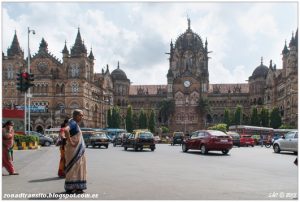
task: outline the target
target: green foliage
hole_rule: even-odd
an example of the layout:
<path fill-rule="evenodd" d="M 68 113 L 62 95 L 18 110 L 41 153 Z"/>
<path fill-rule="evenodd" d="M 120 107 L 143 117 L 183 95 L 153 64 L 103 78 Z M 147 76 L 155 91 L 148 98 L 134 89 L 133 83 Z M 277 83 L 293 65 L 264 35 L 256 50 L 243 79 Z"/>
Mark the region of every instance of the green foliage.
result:
<path fill-rule="evenodd" d="M 120 115 L 120 111 L 119 107 L 115 106 L 114 106 L 112 110 L 112 123 L 111 128 L 120 128 L 121 119 Z"/>
<path fill-rule="evenodd" d="M 270 119 L 270 126 L 275 129 L 279 128 L 280 127 L 282 123 L 279 109 L 278 108 L 274 108 L 271 112 Z"/>
<path fill-rule="evenodd" d="M 234 117 L 234 122 L 236 125 L 240 125 L 242 122 L 242 106 L 240 105 L 238 105 L 235 112 Z"/>
<path fill-rule="evenodd" d="M 126 129 L 128 132 L 132 132 L 133 130 L 133 117 L 132 106 L 130 105 L 129 104 L 127 108 L 126 121 Z"/>
<path fill-rule="evenodd" d="M 269 127 L 269 113 L 268 109 L 264 108 L 263 107 L 260 114 L 261 124 L 263 127 Z"/>
<path fill-rule="evenodd" d="M 139 118 L 137 113 L 133 113 L 133 129 L 138 129 L 139 127 Z"/>
<path fill-rule="evenodd" d="M 281 129 L 293 129 L 297 128 L 297 127 L 293 125 L 284 124 L 279 127 Z"/>
<path fill-rule="evenodd" d="M 254 126 L 260 126 L 260 118 L 258 114 L 257 107 L 253 107 L 252 109 L 251 118 L 251 125 Z"/>
<path fill-rule="evenodd" d="M 168 133 L 170 131 L 168 127 L 164 126 L 161 126 L 162 132 L 163 133 Z"/>
<path fill-rule="evenodd" d="M 112 128 L 112 110 L 110 107 L 107 112 L 107 126 L 108 128 Z"/>
<path fill-rule="evenodd" d="M 230 119 L 230 110 L 227 108 L 225 108 L 224 114 L 224 118 L 223 122 L 227 125 L 227 130 L 228 128 L 231 124 Z"/>
<path fill-rule="evenodd" d="M 217 124 L 208 128 L 210 130 L 217 130 L 225 132 L 227 131 L 227 124 L 223 123 L 219 124 Z"/>
<path fill-rule="evenodd" d="M 28 143 L 33 142 L 31 143 L 38 142 L 39 142 L 39 137 L 31 135 L 16 135 L 14 136 L 14 140 L 17 144 L 21 144 L 21 142 L 25 142 Z"/>
<path fill-rule="evenodd" d="M 159 103 L 159 114 L 161 118 L 162 123 L 167 123 L 169 120 L 171 116 L 175 111 L 175 101 L 173 101 L 175 100 L 165 99 Z"/>
<path fill-rule="evenodd" d="M 150 115 L 148 127 L 151 132 L 154 133 L 155 132 L 156 120 L 154 109 L 152 109 Z"/>
<path fill-rule="evenodd" d="M 146 112 L 145 114 L 143 107 L 140 111 L 139 118 L 139 128 L 142 129 L 148 128 L 147 119 L 147 117 Z"/>

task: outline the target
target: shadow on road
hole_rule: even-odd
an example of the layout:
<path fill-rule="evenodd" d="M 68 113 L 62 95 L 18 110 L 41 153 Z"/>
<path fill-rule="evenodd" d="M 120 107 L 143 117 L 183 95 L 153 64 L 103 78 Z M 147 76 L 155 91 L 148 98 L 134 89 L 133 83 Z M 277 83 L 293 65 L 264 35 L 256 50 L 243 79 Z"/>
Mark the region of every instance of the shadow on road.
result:
<path fill-rule="evenodd" d="M 205 156 L 230 156 L 230 152 L 229 154 L 215 153 L 213 152 L 215 151 L 211 151 L 208 153 L 203 155 L 202 153 L 201 155 L 201 151 L 191 151 L 185 152 L 181 151 L 181 153 L 191 154 Z"/>
<path fill-rule="evenodd" d="M 50 178 L 39 179 L 27 181 L 30 183 L 40 182 L 44 182 L 58 180 L 64 180 L 64 178 L 56 177 L 52 177 Z"/>

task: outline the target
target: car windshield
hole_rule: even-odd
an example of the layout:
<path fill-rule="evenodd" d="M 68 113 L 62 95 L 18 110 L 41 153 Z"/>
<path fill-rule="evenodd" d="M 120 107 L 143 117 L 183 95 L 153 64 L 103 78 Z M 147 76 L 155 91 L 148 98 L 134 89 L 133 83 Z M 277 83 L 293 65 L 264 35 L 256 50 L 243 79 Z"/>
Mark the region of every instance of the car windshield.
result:
<path fill-rule="evenodd" d="M 140 133 L 140 138 L 152 138 L 153 136 L 153 134 L 149 132 L 145 132 L 147 133 Z"/>
<path fill-rule="evenodd" d="M 178 137 L 183 136 L 183 133 L 174 133 L 174 136 Z"/>
<path fill-rule="evenodd" d="M 106 134 L 100 133 L 102 134 L 97 134 L 95 135 L 96 137 L 107 138 Z"/>

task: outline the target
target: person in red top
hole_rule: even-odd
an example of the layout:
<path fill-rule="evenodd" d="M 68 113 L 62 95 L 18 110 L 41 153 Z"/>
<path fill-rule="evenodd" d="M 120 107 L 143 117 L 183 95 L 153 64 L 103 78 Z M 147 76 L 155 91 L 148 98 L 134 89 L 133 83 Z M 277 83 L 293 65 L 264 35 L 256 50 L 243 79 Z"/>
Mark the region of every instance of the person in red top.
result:
<path fill-rule="evenodd" d="M 2 165 L 9 173 L 9 175 L 19 175 L 19 173 L 15 172 L 15 170 L 12 162 L 13 160 L 13 154 L 14 136 L 14 128 L 13 130 L 14 123 L 11 121 L 7 121 L 4 125 L 2 129 L 2 144 L 3 142 L 2 149 Z"/>
<path fill-rule="evenodd" d="M 61 125 L 61 128 L 59 134 L 59 138 L 60 154 L 60 159 L 58 172 L 58 176 L 62 178 L 66 177 L 65 176 L 65 149 L 66 141 L 65 132 L 65 127 L 66 127 L 69 120 L 67 117 Z"/>

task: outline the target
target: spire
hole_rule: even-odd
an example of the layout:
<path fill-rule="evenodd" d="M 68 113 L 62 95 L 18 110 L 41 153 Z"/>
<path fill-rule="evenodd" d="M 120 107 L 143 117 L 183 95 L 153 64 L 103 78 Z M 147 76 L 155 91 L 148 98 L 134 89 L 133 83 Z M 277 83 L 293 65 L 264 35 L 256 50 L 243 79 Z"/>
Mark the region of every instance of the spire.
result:
<path fill-rule="evenodd" d="M 263 64 L 263 57 L 261 57 L 261 67 Z"/>
<path fill-rule="evenodd" d="M 270 62 L 269 68 L 272 69 L 273 68 L 272 61 L 271 59 Z"/>
<path fill-rule="evenodd" d="M 208 44 L 207 39 L 206 37 L 205 46 L 205 50 L 207 50 L 207 46 Z"/>
<path fill-rule="evenodd" d="M 292 37 L 289 44 L 289 48 L 290 47 L 297 45 L 295 43 L 294 33 L 292 31 Z"/>
<path fill-rule="evenodd" d="M 118 60 L 117 69 L 120 69 L 119 65 L 119 61 Z"/>
<path fill-rule="evenodd" d="M 190 18 L 189 17 L 187 18 L 188 24 L 188 30 L 190 30 Z"/>
<path fill-rule="evenodd" d="M 284 55 L 289 53 L 289 51 L 287 47 L 286 40 L 285 41 L 284 49 L 282 51 L 283 56 Z"/>
<path fill-rule="evenodd" d="M 105 75 L 106 74 L 108 73 L 109 75 L 109 65 L 107 63 Z"/>
<path fill-rule="evenodd" d="M 47 42 L 43 39 L 45 38 L 42 38 L 39 48 L 39 52 L 43 52 L 42 51 L 44 52 L 48 52 L 48 46 Z"/>
<path fill-rule="evenodd" d="M 66 45 L 66 39 L 65 41 L 65 45 L 63 50 L 62 51 L 63 54 L 65 54 L 69 55 L 69 53 L 68 49 Z"/>
<path fill-rule="evenodd" d="M 71 56 L 80 56 L 82 54 L 87 54 L 87 51 L 85 46 L 82 40 L 80 32 L 80 30 L 78 27 L 78 31 L 74 46 L 71 49 Z"/>
<path fill-rule="evenodd" d="M 91 47 L 90 53 L 88 57 L 90 58 L 88 59 L 94 60 L 94 56 L 92 50 L 92 49 Z"/>
<path fill-rule="evenodd" d="M 13 40 L 11 45 L 9 49 L 8 47 L 7 54 L 9 56 L 16 56 L 14 55 L 22 56 L 23 58 L 24 53 L 21 49 L 19 44 L 16 32 L 16 29 L 15 32 Z"/>

